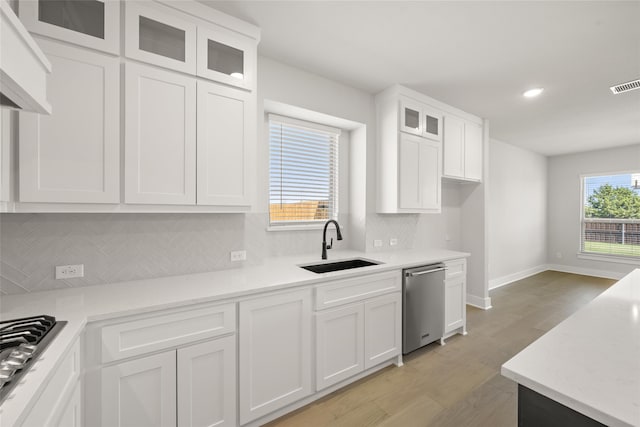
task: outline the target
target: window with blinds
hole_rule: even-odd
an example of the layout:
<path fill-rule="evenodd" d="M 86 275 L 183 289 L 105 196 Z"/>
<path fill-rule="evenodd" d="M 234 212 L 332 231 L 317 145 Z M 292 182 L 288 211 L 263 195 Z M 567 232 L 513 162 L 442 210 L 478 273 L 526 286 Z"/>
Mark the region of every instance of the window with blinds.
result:
<path fill-rule="evenodd" d="M 322 125 L 275 115 L 269 115 L 269 138 L 270 160 L 269 187 L 269 206 L 270 222 L 271 226 L 288 225 L 301 225 L 325 222 L 329 219 L 337 219 L 338 205 L 338 142 L 341 130 Z"/>
<path fill-rule="evenodd" d="M 636 172 L 607 175 L 587 176 L 582 178 L 583 204 L 581 243 L 581 249 L 582 253 L 623 257 L 633 257 L 640 258 L 640 171 Z"/>

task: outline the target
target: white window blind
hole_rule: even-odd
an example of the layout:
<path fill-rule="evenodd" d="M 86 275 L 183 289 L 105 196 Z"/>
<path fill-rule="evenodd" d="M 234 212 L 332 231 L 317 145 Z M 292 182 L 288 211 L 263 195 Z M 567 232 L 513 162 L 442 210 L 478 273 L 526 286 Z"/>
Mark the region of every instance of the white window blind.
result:
<path fill-rule="evenodd" d="M 581 252 L 589 254 L 640 258 L 640 172 L 626 173 L 583 177 L 583 205 L 581 244 Z"/>
<path fill-rule="evenodd" d="M 275 115 L 269 115 L 270 180 L 269 184 L 270 220 L 271 225 L 311 224 L 337 218 L 338 206 L 338 143 L 340 130 L 326 126 Z"/>

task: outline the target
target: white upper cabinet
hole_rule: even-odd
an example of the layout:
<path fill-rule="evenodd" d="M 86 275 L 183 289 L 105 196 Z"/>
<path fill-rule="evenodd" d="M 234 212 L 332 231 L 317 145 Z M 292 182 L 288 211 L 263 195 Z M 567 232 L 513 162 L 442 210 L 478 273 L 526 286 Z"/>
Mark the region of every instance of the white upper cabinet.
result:
<path fill-rule="evenodd" d="M 153 2 L 129 1 L 125 4 L 125 55 L 130 58 L 160 66 L 191 74 L 196 74 L 196 25 L 187 19 L 183 19 L 178 12 L 162 5 Z"/>
<path fill-rule="evenodd" d="M 396 91 L 386 92 L 376 96 L 377 112 L 378 146 L 378 186 L 377 213 L 440 213 L 441 207 L 442 142 L 438 140 L 441 133 L 441 114 L 424 103 L 400 94 Z"/>
<path fill-rule="evenodd" d="M 456 116 L 447 114 L 444 118 L 443 161 L 443 177 L 465 180 L 478 181 L 482 181 L 483 145 L 483 133 L 482 126 L 469 120 L 466 120 Z"/>
<path fill-rule="evenodd" d="M 438 141 L 442 141 L 442 113 L 436 109 L 425 105 L 422 110 L 423 128 L 422 136 L 426 138 Z"/>
<path fill-rule="evenodd" d="M 465 127 L 465 178 L 473 180 L 482 180 L 483 162 L 483 130 L 481 126 L 477 124 L 468 122 Z"/>
<path fill-rule="evenodd" d="M 409 135 L 401 135 L 399 146 L 399 197 L 398 204 L 400 209 L 408 211 L 433 212 L 439 212 L 441 208 L 440 198 L 441 186 L 441 152 L 440 143 Z"/>
<path fill-rule="evenodd" d="M 93 49 L 99 50 L 113 54 L 118 54 L 120 46 L 120 1 L 91 0 L 75 1 L 25 0 L 19 0 L 19 15 L 26 28 L 31 32 Z"/>
<path fill-rule="evenodd" d="M 403 132 L 410 133 L 415 135 L 422 136 L 424 123 L 422 111 L 422 104 L 414 100 L 403 97 L 400 101 L 400 130 Z"/>
<path fill-rule="evenodd" d="M 52 63 L 53 71 L 48 77 L 47 96 L 54 108 L 51 116 L 20 112 L 19 120 L 19 201 L 24 202 L 109 203 L 120 203 L 119 179 L 120 175 L 120 137 L 119 133 L 120 97 L 119 59 L 113 57 L 38 38 L 38 43 Z"/>
<path fill-rule="evenodd" d="M 412 134 L 437 141 L 442 141 L 442 113 L 436 109 L 425 104 L 408 97 L 400 97 L 400 124 L 399 122 L 400 131 Z"/>
<path fill-rule="evenodd" d="M 464 145 L 465 141 L 465 124 L 463 120 L 454 116 L 447 115 L 444 122 L 445 127 L 444 131 L 445 135 L 443 146 L 443 173 L 445 176 L 464 177 L 465 165 Z"/>
<path fill-rule="evenodd" d="M 215 24 L 198 19 L 161 4 L 150 2 L 131 1 L 125 3 L 125 55 L 130 58 L 194 75 L 251 91 L 255 88 L 255 77 L 257 50 L 257 40 Z"/>
<path fill-rule="evenodd" d="M 250 206 L 250 188 L 249 153 L 253 143 L 252 135 L 255 135 L 255 114 L 254 97 L 248 92 L 198 80 L 197 131 L 197 205 L 237 206 Z"/>
<path fill-rule="evenodd" d="M 254 88 L 256 62 L 256 46 L 255 41 L 243 36 L 231 33 L 227 30 L 211 28 L 198 27 L 197 54 L 197 74 L 202 77 L 250 90 Z"/>
<path fill-rule="evenodd" d="M 193 205 L 196 200 L 196 81 L 187 76 L 142 65 L 127 63 L 125 69 L 125 203 L 150 204 L 170 204 Z"/>

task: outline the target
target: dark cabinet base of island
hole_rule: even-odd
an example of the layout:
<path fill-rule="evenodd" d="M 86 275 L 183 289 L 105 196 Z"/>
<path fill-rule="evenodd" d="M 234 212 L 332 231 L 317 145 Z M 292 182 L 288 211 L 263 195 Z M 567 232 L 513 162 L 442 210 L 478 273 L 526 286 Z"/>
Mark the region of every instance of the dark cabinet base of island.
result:
<path fill-rule="evenodd" d="M 519 384 L 518 387 L 518 427 L 588 427 L 605 426 L 605 425 L 574 410 Z"/>

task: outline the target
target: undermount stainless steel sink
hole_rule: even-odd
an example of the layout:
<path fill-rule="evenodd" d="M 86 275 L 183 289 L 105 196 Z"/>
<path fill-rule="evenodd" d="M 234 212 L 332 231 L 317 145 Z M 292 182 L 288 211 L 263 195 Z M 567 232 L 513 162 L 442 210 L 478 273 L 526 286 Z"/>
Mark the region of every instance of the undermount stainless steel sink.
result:
<path fill-rule="evenodd" d="M 327 262 L 318 264 L 304 265 L 300 265 L 299 267 L 318 274 L 343 270 L 350 269 L 365 267 L 380 264 L 380 262 L 358 258 L 351 259 L 332 262 Z"/>

